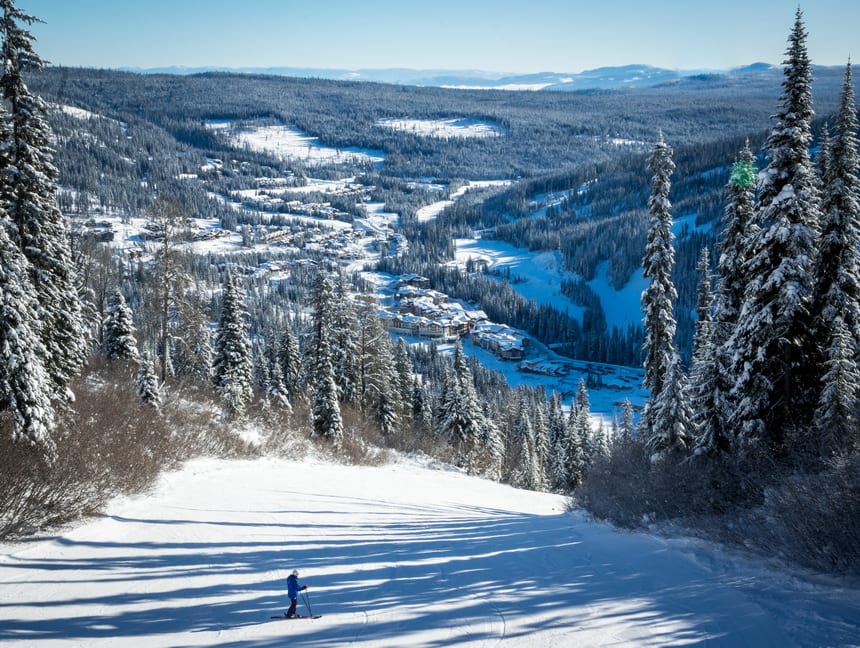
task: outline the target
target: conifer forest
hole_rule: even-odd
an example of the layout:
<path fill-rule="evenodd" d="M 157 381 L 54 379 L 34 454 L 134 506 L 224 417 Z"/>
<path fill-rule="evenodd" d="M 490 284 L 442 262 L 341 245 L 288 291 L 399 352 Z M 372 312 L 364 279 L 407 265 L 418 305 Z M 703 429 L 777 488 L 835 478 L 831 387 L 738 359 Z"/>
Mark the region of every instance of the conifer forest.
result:
<path fill-rule="evenodd" d="M 817 67 L 809 57 L 803 13 L 794 14 L 781 68 L 698 75 L 648 87 L 567 92 L 452 89 L 219 72 L 180 76 L 52 66 L 41 59 L 30 28 L 40 18 L 23 13 L 15 0 L 0 0 L 3 58 L 0 115 L 0 539 L 15 540 L 97 512 L 114 495 L 141 492 L 162 472 L 191 457 L 287 456 L 300 438 L 341 463 L 381 464 L 389 453 L 414 453 L 517 488 L 560 493 L 593 516 L 627 529 L 666 525 L 828 573 L 860 574 L 860 195 L 857 105 L 851 67 Z M 461 252 L 473 239 L 557 263 L 562 282 L 551 300 L 526 294 L 515 263 L 502 267 Z M 511 373 L 551 376 L 553 367 L 585 367 L 569 390 L 508 379 Z M 426 124 L 454 123 L 481 128 L 428 135 Z M 639 285 L 623 319 L 614 313 L 624 291 Z M 623 370 L 636 384 L 606 384 Z"/>

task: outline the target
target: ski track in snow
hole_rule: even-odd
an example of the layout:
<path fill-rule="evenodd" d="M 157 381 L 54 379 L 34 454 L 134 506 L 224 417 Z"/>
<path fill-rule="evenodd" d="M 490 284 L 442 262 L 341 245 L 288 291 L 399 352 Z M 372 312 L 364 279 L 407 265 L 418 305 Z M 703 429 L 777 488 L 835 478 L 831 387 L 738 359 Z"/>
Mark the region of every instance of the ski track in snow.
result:
<path fill-rule="evenodd" d="M 698 540 L 667 540 L 613 529 L 564 512 L 565 500 L 558 496 L 522 491 L 445 470 L 432 471 L 409 461 L 373 468 L 268 459 L 241 461 L 199 459 L 164 477 L 152 495 L 114 501 L 104 515 L 47 540 L 0 546 L 0 643 L 4 648 L 89 646 L 270 648 L 287 645 L 376 648 L 407 646 L 539 647 L 560 646 L 850 646 L 860 638 L 860 597 L 857 589 L 786 574 L 748 557 L 730 555 Z M 268 617 L 286 610 L 285 579 L 291 569 L 299 568 L 316 620 L 277 622 Z"/>

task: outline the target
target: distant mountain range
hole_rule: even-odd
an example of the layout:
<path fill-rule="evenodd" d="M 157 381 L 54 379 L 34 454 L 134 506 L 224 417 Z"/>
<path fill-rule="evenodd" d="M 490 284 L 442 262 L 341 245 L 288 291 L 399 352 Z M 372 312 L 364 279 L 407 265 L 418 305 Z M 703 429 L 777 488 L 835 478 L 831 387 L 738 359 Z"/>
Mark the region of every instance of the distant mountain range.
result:
<path fill-rule="evenodd" d="M 387 83 L 404 85 L 488 89 L 578 91 L 598 89 L 612 89 L 653 86 L 693 77 L 705 78 L 771 74 L 782 69 L 766 63 L 755 63 L 743 67 L 726 70 L 675 70 L 635 64 L 611 67 L 603 67 L 576 73 L 541 72 L 529 74 L 509 75 L 477 70 L 420 70 L 399 68 L 347 70 L 341 69 L 279 67 L 250 67 L 238 68 L 204 67 L 122 68 L 126 71 L 148 74 L 180 74 L 185 75 L 214 72 L 275 75 Z"/>

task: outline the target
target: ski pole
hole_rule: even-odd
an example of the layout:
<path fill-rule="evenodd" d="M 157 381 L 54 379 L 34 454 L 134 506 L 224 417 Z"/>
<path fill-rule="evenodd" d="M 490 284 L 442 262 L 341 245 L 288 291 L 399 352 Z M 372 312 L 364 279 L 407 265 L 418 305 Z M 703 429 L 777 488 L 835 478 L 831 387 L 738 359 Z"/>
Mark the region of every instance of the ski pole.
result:
<path fill-rule="evenodd" d="M 306 592 L 302 592 L 303 600 L 308 610 L 310 616 L 314 616 L 313 615 L 311 607 L 309 600 L 309 596 Z"/>

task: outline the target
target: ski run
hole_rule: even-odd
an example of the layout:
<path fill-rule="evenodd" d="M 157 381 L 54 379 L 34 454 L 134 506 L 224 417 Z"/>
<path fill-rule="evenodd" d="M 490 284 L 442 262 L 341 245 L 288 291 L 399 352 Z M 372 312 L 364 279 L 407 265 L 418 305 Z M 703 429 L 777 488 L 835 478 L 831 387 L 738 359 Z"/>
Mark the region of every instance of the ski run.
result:
<path fill-rule="evenodd" d="M 378 468 L 336 465 L 313 459 L 237 461 L 199 459 L 163 477 L 151 494 L 114 501 L 104 514 L 50 538 L 0 547 L 0 643 L 4 648 L 225 646 L 230 648 L 456 646 L 576 647 L 595 646 L 860 646 L 860 592 L 848 584 L 791 571 L 758 557 L 735 555 L 698 540 L 662 538 L 617 530 L 567 510 L 564 497 L 521 490 L 405 459 Z M 286 611 L 285 579 L 297 568 L 315 618 L 284 624 L 270 618 Z M 301 598 L 298 612 L 309 614 Z"/>

